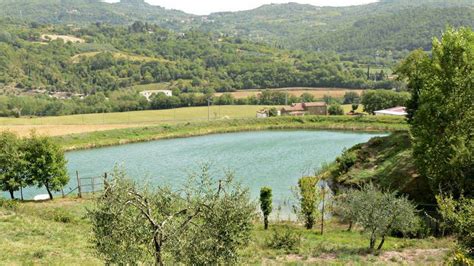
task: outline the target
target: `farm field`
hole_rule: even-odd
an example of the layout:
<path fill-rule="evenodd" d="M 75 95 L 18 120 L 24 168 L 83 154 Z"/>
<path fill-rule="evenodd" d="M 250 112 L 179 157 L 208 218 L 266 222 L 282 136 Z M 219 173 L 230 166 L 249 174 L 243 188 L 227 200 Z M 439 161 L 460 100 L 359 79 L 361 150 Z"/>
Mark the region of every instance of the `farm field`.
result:
<path fill-rule="evenodd" d="M 336 98 L 342 98 L 347 91 L 352 91 L 356 92 L 360 94 L 365 90 L 361 89 L 354 89 L 332 88 L 311 88 L 294 87 L 290 88 L 286 88 L 270 89 L 273 91 L 287 91 L 289 94 L 300 97 L 304 93 L 308 93 L 312 95 L 317 99 L 321 99 L 325 96 L 330 96 Z M 239 90 L 241 91 L 231 92 L 231 94 L 237 99 L 246 98 L 253 95 L 256 96 L 260 94 L 262 90 Z M 219 96 L 224 93 L 216 93 L 215 96 Z"/>
<path fill-rule="evenodd" d="M 152 126 L 163 124 L 172 124 L 190 122 L 208 121 L 208 107 L 192 107 L 162 110 L 142 111 L 115 113 L 92 114 L 46 117 L 22 118 L 0 118 L 0 131 L 11 131 L 16 133 L 21 136 L 28 136 L 33 129 L 39 134 L 53 136 L 60 136 L 72 134 L 87 133 L 92 132 Z M 264 106 L 238 105 L 240 106 L 211 106 L 209 111 L 211 121 L 241 118 L 254 118 L 257 111 L 267 107 Z M 347 113 L 351 110 L 351 105 L 343 105 L 344 112 Z M 363 106 L 359 105 L 358 113 L 363 111 Z"/>
<path fill-rule="evenodd" d="M 445 256 L 455 242 L 449 238 L 406 239 L 389 237 L 381 254 L 367 254 L 368 237 L 357 228 L 351 232 L 347 232 L 347 225 L 334 220 L 327 223 L 325 235 L 320 235 L 317 229 L 313 230 L 307 230 L 301 225 L 294 222 L 288 222 L 283 219 L 271 221 L 270 230 L 263 230 L 260 220 L 255 220 L 249 245 L 241 251 L 242 264 L 348 264 L 354 265 L 381 264 L 397 264 L 404 263 L 416 265 L 443 265 Z M 89 221 L 86 217 L 86 210 L 94 207 L 93 201 L 89 199 L 74 199 L 70 198 L 38 203 L 31 202 L 20 203 L 13 207 L 0 207 L 0 251 L 0 262 L 9 265 L 21 264 L 68 265 L 103 265 L 103 261 L 98 258 L 90 241 L 92 233 Z M 269 247 L 267 243 L 275 231 L 284 232 L 287 230 L 302 237 L 300 247 L 293 250 L 276 249 Z"/>
<path fill-rule="evenodd" d="M 189 107 L 187 108 L 181 108 L 164 110 L 142 111 L 116 113 L 90 114 L 52 117 L 18 118 L 0 118 L 0 131 L 10 130 L 22 136 L 28 135 L 34 129 L 37 133 L 55 136 L 98 131 L 157 125 L 164 123 L 168 124 L 181 122 L 204 121 L 208 119 L 208 107 Z M 255 117 L 256 111 L 266 106 L 211 106 L 209 115 L 211 120 L 241 118 L 251 118 Z"/>

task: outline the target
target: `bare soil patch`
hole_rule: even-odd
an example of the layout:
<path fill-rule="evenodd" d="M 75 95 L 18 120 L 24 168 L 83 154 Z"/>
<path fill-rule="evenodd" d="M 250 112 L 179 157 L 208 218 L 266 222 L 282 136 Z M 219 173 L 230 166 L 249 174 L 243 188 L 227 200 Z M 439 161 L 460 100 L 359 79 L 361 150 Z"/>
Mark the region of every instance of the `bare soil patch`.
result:
<path fill-rule="evenodd" d="M 34 130 L 37 133 L 41 135 L 55 136 L 59 136 L 80 133 L 85 133 L 99 131 L 137 127 L 144 125 L 128 124 L 110 124 L 106 125 L 16 125 L 0 126 L 0 132 L 5 131 L 10 131 L 15 133 L 22 137 L 27 136 Z"/>

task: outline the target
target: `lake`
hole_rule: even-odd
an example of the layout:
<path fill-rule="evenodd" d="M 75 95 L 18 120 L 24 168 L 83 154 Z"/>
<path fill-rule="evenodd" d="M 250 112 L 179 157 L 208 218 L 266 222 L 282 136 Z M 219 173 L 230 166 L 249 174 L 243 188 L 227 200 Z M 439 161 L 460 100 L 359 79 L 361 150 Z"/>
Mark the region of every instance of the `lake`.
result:
<path fill-rule="evenodd" d="M 198 137 L 162 140 L 95 149 L 70 152 L 66 154 L 71 181 L 65 188 L 65 193 L 76 186 L 75 172 L 78 171 L 81 177 L 101 176 L 105 172 L 111 172 L 115 165 L 120 165 L 126 168 L 128 174 L 135 179 L 148 182 L 152 184 L 167 184 L 177 187 L 188 177 L 189 173 L 198 171 L 201 164 L 210 163 L 216 177 L 222 176 L 225 170 L 232 170 L 238 180 L 251 189 L 252 197 L 257 198 L 261 187 L 268 186 L 273 189 L 274 205 L 278 206 L 291 197 L 291 188 L 295 186 L 299 178 L 304 175 L 311 175 L 325 163 L 330 163 L 346 149 L 356 144 L 368 141 L 371 137 L 383 135 L 371 133 L 335 131 L 269 131 L 234 133 L 202 136 Z M 24 193 L 26 198 L 45 193 L 45 189 L 26 189 Z"/>

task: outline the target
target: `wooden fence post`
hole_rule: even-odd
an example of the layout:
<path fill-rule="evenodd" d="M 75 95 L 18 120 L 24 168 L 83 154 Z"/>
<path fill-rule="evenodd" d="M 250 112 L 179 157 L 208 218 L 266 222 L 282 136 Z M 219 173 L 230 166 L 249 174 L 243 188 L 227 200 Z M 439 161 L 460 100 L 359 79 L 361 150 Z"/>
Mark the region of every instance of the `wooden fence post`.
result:
<path fill-rule="evenodd" d="M 76 175 L 78 188 L 78 197 L 81 198 L 82 198 L 81 187 L 81 185 L 78 171 L 76 171 Z"/>
<path fill-rule="evenodd" d="M 93 175 L 91 178 L 91 185 L 92 193 L 94 196 L 95 189 L 94 184 L 95 186 L 95 179 Z"/>
<path fill-rule="evenodd" d="M 103 181 L 104 190 L 106 190 L 108 186 L 107 176 L 107 172 L 105 172 L 104 175 L 104 183 Z"/>

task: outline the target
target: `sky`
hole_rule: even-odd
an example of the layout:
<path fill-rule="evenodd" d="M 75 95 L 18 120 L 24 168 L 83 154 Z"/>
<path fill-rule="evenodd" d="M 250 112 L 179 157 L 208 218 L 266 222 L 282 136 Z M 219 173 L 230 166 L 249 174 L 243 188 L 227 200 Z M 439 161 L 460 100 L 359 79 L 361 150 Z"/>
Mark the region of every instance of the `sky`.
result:
<path fill-rule="evenodd" d="M 199 15 L 207 15 L 212 12 L 231 11 L 236 11 L 253 9 L 265 4 L 295 2 L 305 4 L 311 4 L 317 6 L 344 6 L 357 5 L 377 2 L 377 0 L 146 0 L 149 4 L 158 5 L 170 9 L 175 9 L 184 11 L 188 13 Z M 107 2 L 113 2 L 119 0 L 107 0 Z"/>

